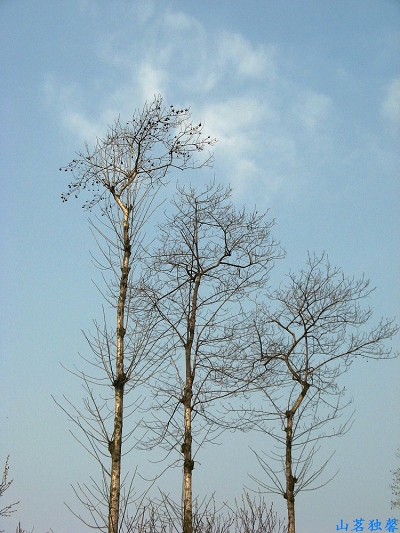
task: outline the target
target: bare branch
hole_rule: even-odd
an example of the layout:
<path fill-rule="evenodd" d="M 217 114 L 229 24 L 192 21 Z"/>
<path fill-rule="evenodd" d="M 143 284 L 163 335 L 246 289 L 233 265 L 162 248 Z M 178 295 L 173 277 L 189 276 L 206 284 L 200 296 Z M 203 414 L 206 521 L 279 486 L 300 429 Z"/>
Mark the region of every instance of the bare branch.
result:
<path fill-rule="evenodd" d="M 73 179 L 61 199 L 65 202 L 72 196 L 78 197 L 81 192 L 88 191 L 89 198 L 82 207 L 91 210 L 98 206 L 103 219 L 96 217 L 96 224 L 90 222 L 100 253 L 100 259 L 94 258 L 94 263 L 101 270 L 105 288 L 99 290 L 114 314 L 114 327 L 110 327 L 103 306 L 103 324 L 94 321 L 94 334 L 84 334 L 92 354 L 91 360 L 84 358 L 91 368 L 91 373 L 73 371 L 83 380 L 87 396 L 82 411 L 68 401 L 68 409 L 63 409 L 83 434 L 84 440 L 77 439 L 101 466 L 102 484 L 94 483 L 94 492 L 86 485 L 79 485 L 75 491 L 91 518 L 93 527 L 112 533 L 118 533 L 126 519 L 127 505 L 130 500 L 131 488 L 125 498 L 120 495 L 123 485 L 121 461 L 124 454 L 123 447 L 139 425 L 140 420 L 125 432 L 124 423 L 143 401 L 138 395 L 129 407 L 125 405 L 125 396 L 134 391 L 159 367 L 162 356 L 153 350 L 163 332 L 159 326 L 161 318 L 154 308 L 143 306 L 143 300 L 137 298 L 136 284 L 140 267 L 148 254 L 149 244 L 146 240 L 146 226 L 158 205 L 155 199 L 169 172 L 174 169 L 182 170 L 199 168 L 212 164 L 212 157 L 210 153 L 197 160 L 197 155 L 211 147 L 216 141 L 209 136 L 205 138 L 201 123 L 194 125 L 190 122 L 190 110 L 163 107 L 162 98 L 158 96 L 135 113 L 131 121 L 123 126 L 119 119 L 109 128 L 105 137 L 97 140 L 93 149 L 86 145 L 86 152 L 80 152 L 67 166 L 60 169 L 73 174 Z M 99 386 L 103 392 L 98 397 L 93 386 Z M 100 500 L 104 503 L 107 513 L 98 506 Z M 106 459 L 110 460 L 111 467 L 104 466 Z"/>
<path fill-rule="evenodd" d="M 160 444 L 169 452 L 176 450 L 180 453 L 184 471 L 183 520 L 183 533 L 193 533 L 192 475 L 196 454 L 205 442 L 214 442 L 225 428 L 211 412 L 208 407 L 216 401 L 239 393 L 248 388 L 236 379 L 242 365 L 240 355 L 235 352 L 235 340 L 240 331 L 243 318 L 242 307 L 245 301 L 265 284 L 274 260 L 282 256 L 282 251 L 271 237 L 272 221 L 267 221 L 265 214 L 235 210 L 230 200 L 231 191 L 212 183 L 199 193 L 193 187 L 179 188 L 177 196 L 173 203 L 174 211 L 160 227 L 160 246 L 153 252 L 136 290 L 147 305 L 158 313 L 163 334 L 159 335 L 158 352 L 164 354 L 165 367 L 148 383 L 154 399 L 152 412 L 156 413 L 152 421 L 146 422 L 146 428 L 151 431 L 149 445 L 154 446 Z M 232 363 L 231 369 L 226 368 L 228 352 Z"/>
<path fill-rule="evenodd" d="M 326 432 L 321 429 L 336 421 L 350 402 L 344 402 L 344 390 L 338 386 L 338 378 L 347 371 L 356 357 L 380 359 L 388 359 L 391 355 L 391 350 L 387 343 L 397 332 L 398 328 L 391 319 L 383 319 L 376 325 L 366 330 L 372 316 L 371 308 L 362 305 L 373 289 L 367 279 L 346 278 L 341 270 L 331 266 L 325 254 L 319 257 L 309 254 L 307 268 L 297 273 L 289 272 L 285 285 L 267 295 L 269 302 L 260 304 L 249 318 L 248 361 L 254 381 L 267 402 L 267 408 L 242 410 L 246 416 L 251 416 L 255 428 L 272 436 L 284 448 L 278 458 L 281 463 L 279 470 L 274 469 L 256 453 L 257 458 L 269 481 L 265 482 L 253 477 L 266 490 L 282 494 L 287 501 L 289 533 L 295 533 L 295 497 L 300 490 L 316 490 L 314 482 L 321 474 L 331 458 L 312 471 L 313 459 L 318 450 L 317 443 L 327 436 L 342 436 L 350 429 L 352 416 L 339 426 Z M 278 422 L 277 428 L 270 425 L 273 420 Z M 283 471 L 285 483 L 279 478 Z"/>
<path fill-rule="evenodd" d="M 14 481 L 8 479 L 9 466 L 9 456 L 7 456 L 2 476 L 0 483 L 0 497 L 2 497 L 9 488 Z M 18 510 L 15 508 L 20 502 L 18 501 L 7 505 L 0 510 L 0 516 L 6 517 L 10 517 L 12 513 L 16 512 Z"/>

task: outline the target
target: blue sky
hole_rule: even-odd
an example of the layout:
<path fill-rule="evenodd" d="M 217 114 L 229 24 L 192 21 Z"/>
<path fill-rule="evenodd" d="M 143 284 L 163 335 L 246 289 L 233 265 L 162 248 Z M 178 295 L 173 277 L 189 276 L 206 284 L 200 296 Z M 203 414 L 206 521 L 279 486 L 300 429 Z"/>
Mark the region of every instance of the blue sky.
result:
<path fill-rule="evenodd" d="M 204 184 L 213 177 L 234 188 L 234 202 L 269 211 L 276 220 L 274 234 L 288 251 L 287 258 L 276 267 L 271 280 L 277 283 L 287 269 L 303 266 L 308 251 L 327 251 L 331 261 L 350 276 L 365 273 L 377 287 L 369 302 L 377 317 L 399 315 L 399 258 L 400 3 L 396 0 L 252 0 L 248 2 L 204 0 L 87 1 L 0 0 L 1 128 L 0 165 L 2 226 L 1 231 L 1 347 L 0 460 L 10 454 L 10 474 L 15 480 L 7 498 L 21 500 L 18 515 L 0 522 L 0 527 L 13 532 L 19 519 L 25 529 L 70 533 L 84 530 L 62 503 L 75 504 L 70 484 L 96 474 L 95 466 L 69 434 L 70 425 L 50 397 L 65 394 L 80 401 L 80 384 L 60 367 L 60 362 L 72 367 L 87 350 L 82 334 L 101 313 L 101 299 L 91 280 L 100 279 L 88 253 L 95 248 L 81 203 L 62 204 L 60 196 L 66 185 L 58 168 L 69 162 L 84 143 L 102 134 L 117 116 L 129 119 L 134 110 L 160 92 L 167 104 L 190 106 L 195 120 L 204 121 L 207 134 L 217 137 L 214 170 L 201 172 L 190 178 Z M 395 452 L 400 443 L 400 426 L 398 422 L 400 360 L 355 363 L 343 382 L 354 399 L 355 423 L 346 437 L 323 443 L 321 458 L 336 450 L 329 472 L 341 471 L 328 486 L 297 496 L 298 533 L 331 533 L 341 519 L 350 523 L 359 518 L 384 520 L 396 514 L 390 510 L 390 471 L 397 467 Z M 257 464 L 248 447 L 267 447 L 269 443 L 261 435 L 222 436 L 220 446 L 206 448 L 199 457 L 201 464 L 195 471 L 194 490 L 231 501 L 241 495 L 243 485 L 255 488 L 247 474 L 257 474 Z M 159 487 L 180 494 L 179 471 L 170 472 Z M 147 456 L 133 453 L 128 460 L 144 472 L 150 469 Z M 266 495 L 283 517 L 285 510 L 282 497 Z M 398 336 L 392 346 L 399 350 Z"/>

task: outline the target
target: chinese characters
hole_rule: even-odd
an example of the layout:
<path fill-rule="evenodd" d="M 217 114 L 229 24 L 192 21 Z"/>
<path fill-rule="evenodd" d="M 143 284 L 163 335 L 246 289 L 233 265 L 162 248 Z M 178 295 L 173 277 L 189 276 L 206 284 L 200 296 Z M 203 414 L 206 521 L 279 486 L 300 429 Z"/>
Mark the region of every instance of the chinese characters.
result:
<path fill-rule="evenodd" d="M 398 530 L 397 523 L 397 519 L 393 518 L 387 518 L 386 523 L 376 519 L 364 520 L 364 518 L 355 518 L 353 521 L 353 525 L 352 530 L 347 522 L 345 523 L 342 518 L 339 524 L 336 525 L 336 531 L 340 531 L 359 532 L 368 531 L 372 532 L 379 531 L 385 531 L 388 533 L 393 533 Z"/>

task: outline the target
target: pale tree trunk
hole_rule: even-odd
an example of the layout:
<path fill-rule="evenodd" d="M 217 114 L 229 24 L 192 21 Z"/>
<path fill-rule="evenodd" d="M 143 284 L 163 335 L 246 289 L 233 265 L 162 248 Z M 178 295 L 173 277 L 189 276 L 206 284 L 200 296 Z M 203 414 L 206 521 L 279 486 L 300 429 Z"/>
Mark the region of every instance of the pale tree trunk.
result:
<path fill-rule="evenodd" d="M 191 381 L 190 377 L 187 381 L 185 394 L 183 402 L 184 404 L 184 441 L 182 447 L 184 461 L 183 476 L 183 501 L 184 505 L 183 514 L 183 533 L 192 533 L 193 519 L 192 512 L 192 471 L 194 467 L 194 462 L 192 458 L 192 429 L 191 424 L 192 408 L 191 404 L 192 396 L 192 388 Z"/>
<path fill-rule="evenodd" d="M 191 310 L 189 318 L 187 333 L 187 339 L 185 347 L 185 389 L 182 401 L 184 406 L 184 441 L 182 446 L 182 450 L 184 459 L 183 478 L 183 501 L 184 505 L 183 514 L 183 533 L 192 533 L 193 529 L 193 510 L 192 487 L 192 473 L 194 466 L 194 462 L 192 458 L 192 407 L 193 385 L 196 361 L 192 359 L 192 350 L 195 331 L 198 293 L 202 276 L 198 272 L 194 281 L 193 294 L 191 300 Z M 195 221 L 194 243 L 196 247 L 198 243 L 197 219 Z"/>
<path fill-rule="evenodd" d="M 302 389 L 297 399 L 291 409 L 286 411 L 285 415 L 286 417 L 286 425 L 285 429 L 286 435 L 286 444 L 285 467 L 286 489 L 284 496 L 287 501 L 288 523 L 287 533 L 295 533 L 295 484 L 297 480 L 293 473 L 293 460 L 292 456 L 293 440 L 293 419 L 298 409 L 305 397 L 310 386 L 307 382 L 301 382 Z"/>
<path fill-rule="evenodd" d="M 123 212 L 123 246 L 124 251 L 121 272 L 119 294 L 117 310 L 117 327 L 116 332 L 117 338 L 115 372 L 115 378 L 113 383 L 115 394 L 114 426 L 112 439 L 109 443 L 109 449 L 112 461 L 111 468 L 109 512 L 108 523 L 108 533 L 118 533 L 119 525 L 120 492 L 121 480 L 121 458 L 123 427 L 123 410 L 124 388 L 126 381 L 126 376 L 124 370 L 124 349 L 125 325 L 125 313 L 127 294 L 127 288 L 130 268 L 131 246 L 129 232 L 129 209 L 122 204 L 120 198 L 116 198 L 118 204 L 121 208 Z"/>
<path fill-rule="evenodd" d="M 288 523 L 288 528 L 287 533 L 295 533 L 295 501 L 294 490 L 295 480 L 293 476 L 292 463 L 293 423 L 293 411 L 286 411 L 286 448 L 285 467 L 286 487 L 285 498 L 287 501 Z"/>
<path fill-rule="evenodd" d="M 182 170 L 200 168 L 211 165 L 212 158 L 211 154 L 203 160 L 197 161 L 195 155 L 216 141 L 210 137 L 203 138 L 201 122 L 195 126 L 190 123 L 190 109 L 163 108 L 161 97 L 155 97 L 154 102 L 145 104 L 142 111 L 136 110 L 131 121 L 122 126 L 118 118 L 103 140 L 98 138 L 93 151 L 78 152 L 78 158 L 59 170 L 74 172 L 74 179 L 68 186 L 68 191 L 62 194 L 62 200 L 67 201 L 72 195 L 76 197 L 85 189 L 94 193 L 82 206 L 90 210 L 99 204 L 102 213 L 110 223 L 105 233 L 98 227 L 99 234 L 105 238 L 105 248 L 100 248 L 113 280 L 106 283 L 117 312 L 116 329 L 111 338 L 105 325 L 104 332 L 96 327 L 99 338 L 93 343 L 88 339 L 97 361 L 95 365 L 106 372 L 107 376 L 111 378 L 114 395 L 113 427 L 108 429 L 108 405 L 104 405 L 105 418 L 89 389 L 90 403 L 87 407 L 89 418 L 85 419 L 88 429 L 82 426 L 82 414 L 74 408 L 77 414 L 69 417 L 84 431 L 94 449 L 94 454 L 109 477 L 110 484 L 107 488 L 108 517 L 104 515 L 108 533 L 119 533 L 120 527 L 121 465 L 125 387 L 138 363 L 135 353 L 124 353 L 126 330 L 128 326 L 128 308 L 130 273 L 135 252 L 130 250 L 133 245 L 136 251 L 143 243 L 141 231 L 153 212 L 152 204 L 157 191 L 167 174 L 174 168 Z M 84 496 L 82 503 L 92 512 L 93 495 L 90 489 L 78 487 Z M 111 469 L 105 467 L 101 457 L 104 443 L 108 445 L 111 461 Z M 92 416 L 99 423 L 101 436 L 91 431 Z M 82 377 L 88 389 L 88 384 L 101 378 L 86 376 L 82 371 Z M 97 527 L 97 509 L 91 514 Z M 145 357 L 145 349 L 139 348 L 140 359 Z M 140 335 L 140 331 L 132 331 L 132 335 Z M 187 432 L 191 436 L 191 427 Z"/>

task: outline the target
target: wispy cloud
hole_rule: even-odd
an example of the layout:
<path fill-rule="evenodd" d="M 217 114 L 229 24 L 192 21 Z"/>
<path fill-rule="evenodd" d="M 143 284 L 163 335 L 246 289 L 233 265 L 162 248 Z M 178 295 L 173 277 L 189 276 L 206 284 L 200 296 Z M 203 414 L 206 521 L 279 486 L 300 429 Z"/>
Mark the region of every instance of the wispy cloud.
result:
<path fill-rule="evenodd" d="M 83 141 L 92 141 L 101 136 L 104 132 L 104 123 L 109 123 L 110 113 L 110 108 L 105 108 L 97 120 L 90 119 L 85 109 L 87 101 L 84 89 L 73 82 L 66 84 L 60 81 L 54 73 L 48 73 L 46 76 L 42 86 L 42 91 L 45 105 L 58 115 L 65 128 L 73 132 Z M 114 114 L 113 119 L 116 119 Z"/>
<path fill-rule="evenodd" d="M 385 118 L 391 123 L 399 127 L 400 125 L 400 77 L 393 80 L 387 87 L 384 101 L 382 105 L 382 112 Z"/>
<path fill-rule="evenodd" d="M 160 94 L 164 94 L 166 89 L 167 73 L 166 71 L 160 68 L 155 67 L 150 63 L 141 63 L 138 73 L 140 90 L 141 95 L 143 100 L 150 100 L 156 95 Z"/>
<path fill-rule="evenodd" d="M 264 76 L 273 77 L 276 75 L 275 50 L 274 46 L 266 47 L 261 45 L 256 48 L 240 34 L 234 33 L 223 32 L 219 39 L 219 64 L 225 69 L 230 68 L 239 75 L 248 78 L 260 78 Z"/>
<path fill-rule="evenodd" d="M 315 92 L 311 90 L 301 92 L 291 106 L 292 115 L 298 120 L 300 126 L 306 130 L 314 132 L 320 128 L 326 125 L 333 107 L 333 102 L 331 98 L 326 95 Z"/>
<path fill-rule="evenodd" d="M 121 29 L 115 30 L 118 34 L 98 35 L 98 59 L 116 80 L 114 86 L 110 85 L 100 94 L 97 115 L 93 118 L 85 108 L 84 97 L 88 100 L 90 91 L 82 87 L 77 101 L 75 87 L 65 88 L 53 76 L 46 81 L 46 91 L 53 103 L 58 98 L 58 108 L 66 126 L 88 140 L 104 132 L 104 127 L 120 114 L 125 118 L 137 107 L 159 93 L 176 105 L 191 105 L 197 118 L 205 122 L 206 131 L 219 139 L 216 151 L 219 169 L 237 189 L 251 191 L 252 184 L 263 182 L 271 193 L 294 181 L 311 150 L 321 150 L 321 130 L 328 125 L 334 104 L 330 97 L 309 87 L 301 87 L 283 75 L 280 66 L 282 59 L 281 50 L 267 43 L 253 44 L 241 34 L 221 29 L 208 29 L 192 16 L 168 8 L 155 10 L 153 3 L 146 8 L 146 2 L 135 5 L 135 32 L 129 33 L 121 40 Z"/>

